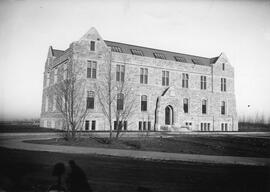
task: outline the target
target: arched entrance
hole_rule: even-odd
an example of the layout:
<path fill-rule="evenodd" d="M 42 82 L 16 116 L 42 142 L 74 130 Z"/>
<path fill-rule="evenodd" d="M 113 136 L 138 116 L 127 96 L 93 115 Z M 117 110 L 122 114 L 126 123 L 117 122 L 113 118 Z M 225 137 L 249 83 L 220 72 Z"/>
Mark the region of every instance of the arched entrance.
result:
<path fill-rule="evenodd" d="M 168 105 L 165 109 L 165 125 L 173 125 L 174 123 L 174 119 L 173 118 L 174 114 L 173 116 L 173 110 L 172 106 Z"/>

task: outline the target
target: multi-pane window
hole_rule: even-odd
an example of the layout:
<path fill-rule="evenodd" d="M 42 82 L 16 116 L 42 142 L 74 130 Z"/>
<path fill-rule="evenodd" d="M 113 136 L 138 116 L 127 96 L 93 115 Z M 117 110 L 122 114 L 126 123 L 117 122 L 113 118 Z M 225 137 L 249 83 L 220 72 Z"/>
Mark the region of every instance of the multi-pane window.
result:
<path fill-rule="evenodd" d="M 147 111 L 147 96 L 146 95 L 142 95 L 141 98 L 141 111 Z"/>
<path fill-rule="evenodd" d="M 169 71 L 162 71 L 162 85 L 165 86 L 169 86 Z"/>
<path fill-rule="evenodd" d="M 206 76 L 201 76 L 201 89 L 204 90 L 206 89 L 207 82 L 206 81 Z"/>
<path fill-rule="evenodd" d="M 124 106 L 124 94 L 120 93 L 118 93 L 117 96 L 117 110 L 123 110 Z"/>
<path fill-rule="evenodd" d="M 95 130 L 96 128 L 96 122 L 97 121 L 93 120 L 92 119 L 91 130 Z"/>
<path fill-rule="evenodd" d="M 96 122 L 97 121 L 93 120 L 91 122 L 91 130 L 96 130 Z M 90 127 L 90 122 L 91 121 L 87 120 L 85 122 L 85 130 L 88 131 Z"/>
<path fill-rule="evenodd" d="M 182 88 L 188 88 L 189 80 L 189 74 L 185 73 L 182 73 Z"/>
<path fill-rule="evenodd" d="M 131 52 L 133 55 L 144 56 L 143 52 L 140 50 L 135 49 L 131 49 Z"/>
<path fill-rule="evenodd" d="M 114 121 L 114 130 L 117 130 L 117 127 L 119 130 L 123 130 L 121 129 L 126 130 L 127 130 L 127 121 Z"/>
<path fill-rule="evenodd" d="M 221 123 L 221 131 L 228 131 L 228 124 L 226 123 Z"/>
<path fill-rule="evenodd" d="M 225 101 L 222 101 L 221 104 L 221 114 L 224 115 L 226 114 L 226 105 Z"/>
<path fill-rule="evenodd" d="M 91 51 L 95 51 L 95 41 L 91 41 L 90 44 L 90 49 Z"/>
<path fill-rule="evenodd" d="M 87 63 L 87 78 L 91 78 L 96 79 L 97 67 L 97 63 L 96 61 L 92 61 L 88 60 Z"/>
<path fill-rule="evenodd" d="M 207 112 L 207 100 L 202 100 L 202 114 L 206 114 Z"/>
<path fill-rule="evenodd" d="M 201 131 L 210 131 L 210 123 L 201 123 Z"/>
<path fill-rule="evenodd" d="M 226 78 L 221 78 L 221 90 L 222 92 L 226 92 Z"/>
<path fill-rule="evenodd" d="M 183 107 L 184 113 L 188 113 L 189 109 L 189 105 L 188 98 L 184 98 L 183 101 Z"/>
<path fill-rule="evenodd" d="M 116 52 L 122 53 L 123 52 L 121 48 L 117 46 L 109 46 L 111 47 L 111 51 Z"/>
<path fill-rule="evenodd" d="M 139 131 L 142 131 L 151 130 L 151 121 L 139 121 Z"/>
<path fill-rule="evenodd" d="M 89 120 L 86 120 L 85 123 L 85 130 L 88 131 L 89 129 Z"/>
<path fill-rule="evenodd" d="M 161 53 L 155 53 L 157 52 L 153 53 L 154 57 L 159 59 L 163 59 L 166 60 L 166 59 L 165 55 Z"/>
<path fill-rule="evenodd" d="M 140 83 L 143 84 L 147 84 L 148 82 L 148 69 L 146 68 L 140 68 Z"/>
<path fill-rule="evenodd" d="M 125 66 L 123 65 L 116 65 L 116 81 L 119 81 L 124 82 Z"/>
<path fill-rule="evenodd" d="M 95 95 L 93 91 L 88 91 L 87 94 L 87 109 L 94 109 L 94 99 Z"/>
<path fill-rule="evenodd" d="M 174 56 L 174 57 L 177 62 L 181 62 L 186 63 L 187 61 L 184 57 Z"/>

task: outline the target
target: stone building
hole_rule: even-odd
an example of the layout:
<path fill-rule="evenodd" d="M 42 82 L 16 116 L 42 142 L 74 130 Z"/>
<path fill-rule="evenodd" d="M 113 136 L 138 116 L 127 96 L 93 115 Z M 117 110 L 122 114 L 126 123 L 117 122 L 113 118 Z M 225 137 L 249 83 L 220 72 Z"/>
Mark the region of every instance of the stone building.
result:
<path fill-rule="evenodd" d="M 67 78 L 66 72 L 70 65 L 83 69 L 79 77 L 86 82 L 82 99 L 89 113 L 84 120 L 82 130 L 109 130 L 108 121 L 104 115 L 100 106 L 94 86 L 97 82 L 102 81 L 102 77 L 106 68 L 111 65 L 114 81 L 124 78 L 125 81 L 129 80 L 135 93 L 135 98 L 134 113 L 125 123 L 124 130 L 141 131 L 151 130 L 160 131 L 164 130 L 173 131 L 238 131 L 238 125 L 234 85 L 234 69 L 223 52 L 218 57 L 208 58 L 173 52 L 115 42 L 103 40 L 97 31 L 93 27 L 78 41 L 72 42 L 67 50 L 63 51 L 49 48 L 48 54 L 45 66 L 43 91 L 40 127 L 60 128 L 63 126 L 63 119 L 56 106 L 55 97 L 51 91 L 53 86 L 61 81 L 59 74 L 63 78 Z M 110 53 L 110 62 L 106 62 L 106 53 Z M 87 101 L 91 96 L 90 104 Z"/>

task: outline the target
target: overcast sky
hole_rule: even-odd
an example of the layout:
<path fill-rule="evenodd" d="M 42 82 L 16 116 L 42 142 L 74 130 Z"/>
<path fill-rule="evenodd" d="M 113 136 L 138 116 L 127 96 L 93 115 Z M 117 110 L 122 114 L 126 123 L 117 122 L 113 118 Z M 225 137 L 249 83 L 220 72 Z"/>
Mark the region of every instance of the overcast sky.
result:
<path fill-rule="evenodd" d="M 66 49 L 72 41 L 76 41 L 93 26 L 95 27 L 104 39 L 109 40 L 178 52 L 207 57 L 217 57 L 221 52 L 225 52 L 231 63 L 235 68 L 235 81 L 238 114 L 254 114 L 258 113 L 270 116 L 270 7 L 270 1 L 199 1 L 160 0 L 128 1 L 121 0 L 115 1 L 66 1 L 38 0 L 34 1 L 26 0 L 10 1 L 0 0 L 0 119 L 21 118 L 39 117 L 41 109 L 42 90 L 44 66 L 49 45 L 57 49 Z"/>

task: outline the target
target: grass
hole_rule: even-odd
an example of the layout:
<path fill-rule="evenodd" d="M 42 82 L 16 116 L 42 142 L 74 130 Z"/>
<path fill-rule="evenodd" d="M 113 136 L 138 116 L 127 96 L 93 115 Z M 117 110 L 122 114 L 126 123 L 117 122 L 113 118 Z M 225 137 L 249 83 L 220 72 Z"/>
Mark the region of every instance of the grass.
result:
<path fill-rule="evenodd" d="M 215 165 L 179 162 L 169 162 L 147 161 L 124 158 L 115 158 L 103 156 L 53 153 L 49 152 L 42 152 L 15 150 L 0 148 L 0 187 L 9 191 L 34 192 L 45 192 L 51 184 L 55 184 L 56 180 L 52 175 L 53 165 L 59 162 L 67 163 L 70 159 L 75 160 L 78 165 L 85 171 L 89 182 L 93 190 L 99 192 L 122 192 L 126 191 L 133 192 L 137 191 L 139 186 L 145 187 L 154 192 L 200 191 L 231 191 L 235 192 L 262 191 L 269 191 L 270 187 L 269 182 L 270 173 L 269 168 L 265 167 L 238 166 L 228 165 Z"/>
<path fill-rule="evenodd" d="M 210 155 L 221 155 L 236 156 L 259 157 L 270 157 L 270 138 L 260 138 L 244 137 L 229 135 L 217 135 L 213 136 L 205 135 L 180 135 L 178 136 L 165 138 L 159 137 L 144 137 L 140 138 L 136 137 L 120 138 L 119 141 L 112 142 L 111 144 L 106 144 L 96 139 L 90 138 L 81 138 L 74 140 L 70 140 L 68 141 L 60 138 L 56 139 L 26 141 L 29 142 L 43 144 L 61 145 L 82 146 L 90 147 L 109 148 L 123 149 L 138 150 L 155 151 L 177 153 L 203 154 Z"/>
<path fill-rule="evenodd" d="M 29 133 L 46 132 L 56 132 L 56 130 L 55 129 L 43 128 L 39 127 L 39 125 L 27 124 L 8 124 L 0 123 L 0 133 Z"/>
<path fill-rule="evenodd" d="M 270 124 L 261 123 L 261 122 L 256 123 L 246 122 L 239 122 L 238 127 L 239 127 L 239 131 L 242 132 L 270 132 Z"/>

